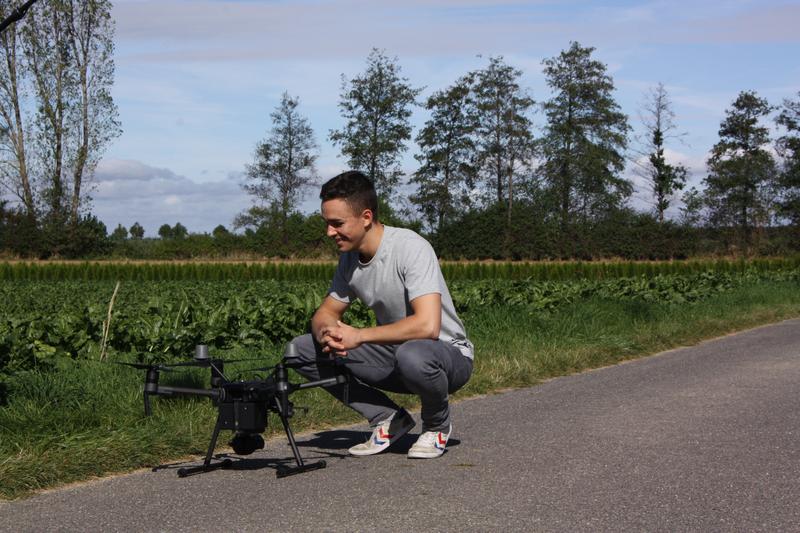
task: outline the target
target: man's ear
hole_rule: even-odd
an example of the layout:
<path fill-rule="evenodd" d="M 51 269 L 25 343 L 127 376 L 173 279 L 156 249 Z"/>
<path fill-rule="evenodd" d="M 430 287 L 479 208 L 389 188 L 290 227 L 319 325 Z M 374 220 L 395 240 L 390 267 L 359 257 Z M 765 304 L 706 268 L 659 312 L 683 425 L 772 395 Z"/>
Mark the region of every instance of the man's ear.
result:
<path fill-rule="evenodd" d="M 361 214 L 361 218 L 363 222 L 365 228 L 369 227 L 374 221 L 374 214 L 371 209 L 364 209 Z"/>

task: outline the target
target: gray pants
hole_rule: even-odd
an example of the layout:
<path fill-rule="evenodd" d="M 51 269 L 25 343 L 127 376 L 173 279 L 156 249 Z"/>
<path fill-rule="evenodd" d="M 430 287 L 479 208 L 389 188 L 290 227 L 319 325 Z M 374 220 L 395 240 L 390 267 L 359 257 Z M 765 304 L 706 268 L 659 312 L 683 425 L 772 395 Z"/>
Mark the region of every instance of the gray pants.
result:
<path fill-rule="evenodd" d="M 446 431 L 450 424 L 448 394 L 457 391 L 469 380 L 472 370 L 472 360 L 466 357 L 455 347 L 441 340 L 421 339 L 408 341 L 398 345 L 365 344 L 348 352 L 348 359 L 361 361 L 361 364 L 353 364 L 346 367 L 355 379 L 351 379 L 348 406 L 365 417 L 372 426 L 386 419 L 400 408 L 381 390 L 419 395 L 422 406 L 421 415 L 424 431 Z M 315 359 L 327 359 L 331 356 L 324 352 L 310 333 L 293 339 L 299 359 L 307 364 L 296 370 L 309 380 L 324 379 L 333 375 L 334 369 L 329 366 L 316 364 Z M 343 401 L 343 384 L 327 388 L 338 400 Z"/>

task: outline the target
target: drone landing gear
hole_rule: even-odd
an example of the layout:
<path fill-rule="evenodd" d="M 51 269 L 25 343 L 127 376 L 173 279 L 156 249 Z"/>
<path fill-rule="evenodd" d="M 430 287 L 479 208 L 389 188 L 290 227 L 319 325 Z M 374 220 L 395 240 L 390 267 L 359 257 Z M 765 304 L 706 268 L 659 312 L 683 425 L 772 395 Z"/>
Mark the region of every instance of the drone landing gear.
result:
<path fill-rule="evenodd" d="M 323 460 L 312 463 L 304 463 L 295 441 L 294 436 L 285 413 L 281 406 L 280 402 L 276 402 L 276 409 L 278 413 L 294 455 L 297 466 L 293 467 L 279 466 L 276 472 L 276 477 L 281 478 L 296 474 L 314 470 L 321 469 L 326 467 L 326 462 Z"/>
<path fill-rule="evenodd" d="M 284 429 L 297 465 L 293 467 L 281 465 L 277 467 L 276 477 L 281 478 L 310 471 L 326 468 L 326 462 L 322 460 L 311 463 L 305 463 L 300 454 L 293 433 L 289 424 L 287 413 L 289 410 L 278 401 L 275 401 L 273 408 L 278 415 Z M 217 420 L 203 465 L 180 468 L 177 472 L 178 476 L 182 478 L 192 475 L 230 467 L 233 463 L 231 459 L 226 459 L 212 464 L 212 458 L 220 430 L 228 426 L 227 419 L 220 414 Z M 231 444 L 235 452 L 243 455 L 247 455 L 264 447 L 264 442 L 260 435 L 247 434 L 241 435 L 237 434 Z"/>
<path fill-rule="evenodd" d="M 211 463 L 212 456 L 221 427 L 221 418 L 218 417 L 212 436 L 210 444 L 204 461 L 202 465 L 191 467 L 185 467 L 178 469 L 177 473 L 179 477 L 183 478 L 192 475 L 230 467 L 233 463 L 232 460 L 227 458 L 214 464 Z"/>

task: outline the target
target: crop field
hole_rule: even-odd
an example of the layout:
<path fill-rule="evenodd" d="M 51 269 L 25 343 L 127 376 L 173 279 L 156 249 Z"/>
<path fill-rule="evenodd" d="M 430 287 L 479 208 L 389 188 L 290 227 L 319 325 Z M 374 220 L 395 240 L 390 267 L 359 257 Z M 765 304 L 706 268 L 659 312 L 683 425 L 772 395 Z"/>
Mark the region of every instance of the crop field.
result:
<path fill-rule="evenodd" d="M 265 280 L 298 281 L 329 281 L 334 271 L 336 262 L 179 262 L 175 261 L 149 262 L 115 262 L 111 261 L 85 262 L 0 262 L 0 281 L 242 281 Z M 441 266 L 444 276 L 448 281 L 490 279 L 546 281 L 584 279 L 606 279 L 641 276 L 651 277 L 660 274 L 691 274 L 708 271 L 734 273 L 754 270 L 760 271 L 788 270 L 800 267 L 800 256 L 785 258 L 772 258 L 741 260 L 632 261 L 562 262 L 443 262 Z"/>
<path fill-rule="evenodd" d="M 152 418 L 142 417 L 141 373 L 110 362 L 129 361 L 178 361 L 190 358 L 196 344 L 207 344 L 217 357 L 257 357 L 262 364 L 275 363 L 285 342 L 306 331 L 310 317 L 326 293 L 331 265 L 282 266 L 281 274 L 265 265 L 116 265 L 87 263 L 45 266 L 22 263 L 0 267 L 0 442 L 0 497 L 15 497 L 69 481 L 156 464 L 204 451 L 215 414 L 209 403 L 196 399 L 158 401 Z M 477 350 L 474 376 L 458 397 L 487 393 L 502 388 L 535 384 L 539 380 L 650 353 L 762 323 L 800 315 L 800 267 L 795 259 L 752 262 L 733 261 L 678 263 L 446 264 L 444 269 L 456 307 Z M 309 391 L 301 402 L 311 410 L 295 422 L 299 429 L 355 421 L 354 415 L 320 391 Z M 348 312 L 345 320 L 358 327 L 375 323 L 370 311 L 357 303 Z M 208 378 L 201 371 L 165 378 L 200 385 Z M 401 397 L 401 404 L 415 408 L 414 398 Z"/>
<path fill-rule="evenodd" d="M 118 284 L 104 281 L 5 281 L 0 292 L 0 372 L 50 368 L 66 360 L 107 358 L 117 353 L 134 354 L 138 359 L 153 362 L 180 360 L 192 353 L 195 345 L 204 344 L 217 349 L 267 350 L 305 332 L 309 319 L 326 293 L 327 284 L 323 282 L 257 280 L 253 281 L 131 281 Z M 750 270 L 741 272 L 707 271 L 695 274 L 642 276 L 607 279 L 575 279 L 567 281 L 547 281 L 488 279 L 450 282 L 450 289 L 459 314 L 467 314 L 486 307 L 514 307 L 530 312 L 549 311 L 570 303 L 591 298 L 675 304 L 694 302 L 748 283 L 761 281 L 796 280 L 798 270 Z M 357 327 L 374 324 L 372 312 L 357 302 L 348 312 L 346 320 Z"/>

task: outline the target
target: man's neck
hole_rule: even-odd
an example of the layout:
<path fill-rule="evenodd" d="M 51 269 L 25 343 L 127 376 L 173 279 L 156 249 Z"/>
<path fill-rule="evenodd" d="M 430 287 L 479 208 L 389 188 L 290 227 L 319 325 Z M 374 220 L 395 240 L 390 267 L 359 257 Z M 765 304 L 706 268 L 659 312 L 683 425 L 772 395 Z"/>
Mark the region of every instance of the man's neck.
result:
<path fill-rule="evenodd" d="M 367 232 L 358 250 L 360 261 L 364 263 L 369 262 L 376 254 L 380 245 L 384 232 L 384 225 L 378 222 L 374 222 L 371 227 Z"/>

